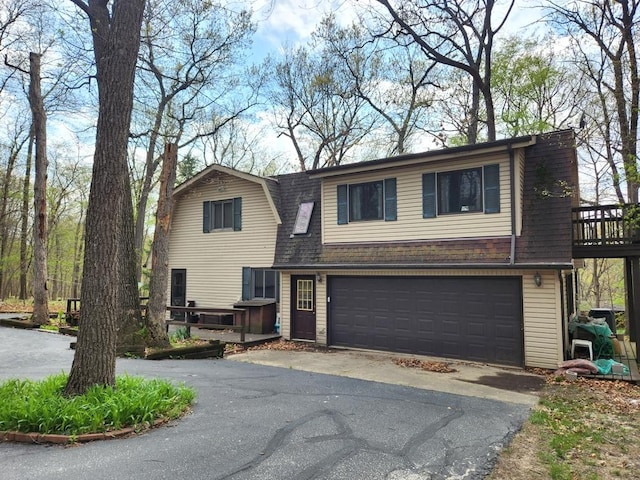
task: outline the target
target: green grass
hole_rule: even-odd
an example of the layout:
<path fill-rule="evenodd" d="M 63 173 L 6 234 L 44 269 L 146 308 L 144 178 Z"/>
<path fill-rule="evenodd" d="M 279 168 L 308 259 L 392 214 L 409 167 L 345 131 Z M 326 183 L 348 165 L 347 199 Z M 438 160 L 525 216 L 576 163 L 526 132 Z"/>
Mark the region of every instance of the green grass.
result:
<path fill-rule="evenodd" d="M 57 325 L 41 325 L 39 328 L 42 330 L 57 332 L 59 328 Z"/>
<path fill-rule="evenodd" d="M 0 431 L 37 432 L 43 434 L 58 434 L 75 435 L 104 432 L 130 427 L 144 427 L 159 419 L 173 419 L 183 414 L 195 400 L 195 391 L 183 385 L 176 386 L 165 380 L 154 379 L 148 380 L 141 377 L 121 376 L 117 377 L 115 387 L 93 386 L 84 395 L 68 398 L 63 395 L 68 375 L 63 373 L 38 381 L 19 379 L 11 379 L 0 384 Z"/>

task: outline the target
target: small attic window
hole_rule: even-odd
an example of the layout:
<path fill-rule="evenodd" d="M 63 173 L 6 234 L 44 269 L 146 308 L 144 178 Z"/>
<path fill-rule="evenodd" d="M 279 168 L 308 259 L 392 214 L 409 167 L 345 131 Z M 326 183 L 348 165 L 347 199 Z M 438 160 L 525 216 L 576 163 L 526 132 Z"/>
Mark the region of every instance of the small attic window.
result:
<path fill-rule="evenodd" d="M 314 205 L 314 202 L 302 202 L 299 206 L 295 223 L 293 230 L 293 235 L 302 234 L 307 234 L 313 209 Z"/>

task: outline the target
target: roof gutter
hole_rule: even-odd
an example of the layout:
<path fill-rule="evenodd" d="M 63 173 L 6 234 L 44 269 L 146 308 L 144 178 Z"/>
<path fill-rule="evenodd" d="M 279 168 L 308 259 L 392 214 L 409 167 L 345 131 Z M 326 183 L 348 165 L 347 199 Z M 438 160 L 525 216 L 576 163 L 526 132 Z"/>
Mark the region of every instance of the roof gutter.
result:
<path fill-rule="evenodd" d="M 287 270 L 291 271 L 300 270 L 406 270 L 435 270 L 454 269 L 477 270 L 499 269 L 538 270 L 542 269 L 553 270 L 571 270 L 574 268 L 572 263 L 523 263 L 515 265 L 508 263 L 489 263 L 485 264 L 479 263 L 471 264 L 467 263 L 461 264 L 426 264 L 422 263 L 418 264 L 312 264 L 274 264 L 271 268 L 277 270 Z"/>

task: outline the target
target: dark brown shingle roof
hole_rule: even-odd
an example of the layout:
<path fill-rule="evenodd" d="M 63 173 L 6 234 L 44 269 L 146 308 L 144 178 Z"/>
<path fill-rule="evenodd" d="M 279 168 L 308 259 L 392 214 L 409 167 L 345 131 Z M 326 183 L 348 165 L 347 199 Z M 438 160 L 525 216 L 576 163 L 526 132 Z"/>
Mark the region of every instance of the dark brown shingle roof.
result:
<path fill-rule="evenodd" d="M 321 227 L 320 180 L 310 178 L 305 172 L 292 174 L 277 176 L 281 198 L 279 211 L 282 222 L 278 229 L 274 265 L 280 266 L 312 264 L 318 262 L 321 251 Z M 314 206 L 307 234 L 292 235 L 298 209 L 299 203 L 313 201 Z"/>

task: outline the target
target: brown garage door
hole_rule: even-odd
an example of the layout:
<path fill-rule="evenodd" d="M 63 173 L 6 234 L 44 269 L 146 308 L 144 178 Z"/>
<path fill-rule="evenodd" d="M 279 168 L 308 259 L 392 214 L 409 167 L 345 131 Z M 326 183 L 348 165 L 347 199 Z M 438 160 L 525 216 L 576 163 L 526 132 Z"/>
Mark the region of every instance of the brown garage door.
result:
<path fill-rule="evenodd" d="M 329 341 L 332 345 L 436 356 L 518 366 L 523 366 L 522 306 L 521 280 L 516 277 L 341 277 L 331 276 L 329 280 Z"/>

